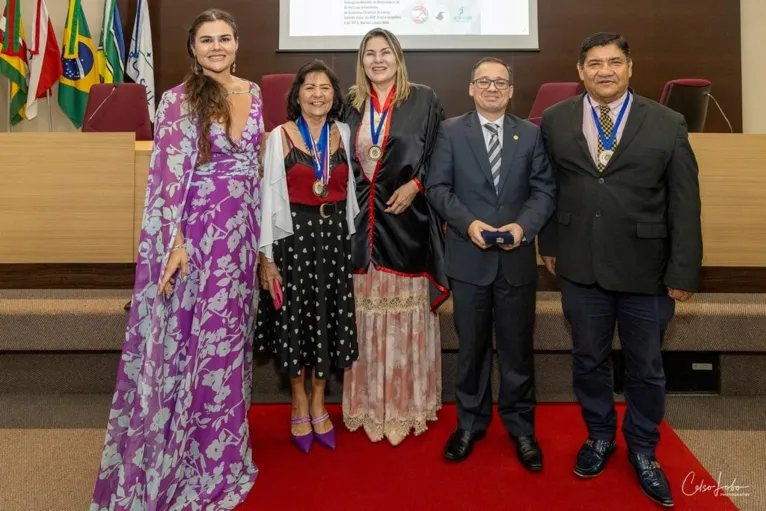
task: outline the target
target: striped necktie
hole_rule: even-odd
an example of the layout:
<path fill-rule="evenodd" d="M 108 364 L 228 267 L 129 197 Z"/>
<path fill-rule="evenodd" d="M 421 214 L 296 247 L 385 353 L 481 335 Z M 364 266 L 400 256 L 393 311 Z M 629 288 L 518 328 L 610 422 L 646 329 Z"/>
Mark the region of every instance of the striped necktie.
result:
<path fill-rule="evenodd" d="M 499 173 L 501 162 L 501 148 L 498 133 L 498 126 L 493 123 L 487 123 L 483 126 L 491 133 L 488 150 L 490 166 L 493 180 L 496 191 L 499 191 L 499 183 L 500 173 Z"/>

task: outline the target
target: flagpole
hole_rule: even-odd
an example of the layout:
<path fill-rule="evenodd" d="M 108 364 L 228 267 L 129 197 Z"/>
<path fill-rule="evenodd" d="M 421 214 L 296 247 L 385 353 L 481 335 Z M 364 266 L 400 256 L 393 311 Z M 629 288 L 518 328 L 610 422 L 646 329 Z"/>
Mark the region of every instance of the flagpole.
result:
<path fill-rule="evenodd" d="M 11 131 L 11 114 L 12 92 L 12 82 L 9 76 L 8 81 L 8 94 L 7 103 L 8 107 L 7 128 L 7 132 L 10 133 Z"/>
<path fill-rule="evenodd" d="M 49 117 L 49 132 L 53 132 L 53 121 L 52 117 L 51 96 L 51 89 L 49 88 L 46 92 L 46 96 L 47 100 Z"/>

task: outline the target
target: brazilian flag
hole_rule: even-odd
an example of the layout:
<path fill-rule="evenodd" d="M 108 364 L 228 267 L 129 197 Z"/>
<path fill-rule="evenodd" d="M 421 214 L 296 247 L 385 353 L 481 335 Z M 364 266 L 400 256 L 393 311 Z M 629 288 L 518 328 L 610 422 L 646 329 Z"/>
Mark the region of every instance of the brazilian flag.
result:
<path fill-rule="evenodd" d="M 63 73 L 60 79 L 58 94 L 58 101 L 61 108 L 76 127 L 80 128 L 83 124 L 85 111 L 91 86 L 100 82 L 96 62 L 96 50 L 82 9 L 81 0 L 69 0 L 69 6 L 62 44 L 62 55 Z"/>
<path fill-rule="evenodd" d="M 13 126 L 26 118 L 26 106 L 28 90 L 28 82 L 27 78 L 28 72 L 27 49 L 24 39 L 24 31 L 19 8 L 15 0 L 9 0 L 4 11 L 0 16 L 0 74 L 8 77 L 10 81 L 10 121 Z"/>

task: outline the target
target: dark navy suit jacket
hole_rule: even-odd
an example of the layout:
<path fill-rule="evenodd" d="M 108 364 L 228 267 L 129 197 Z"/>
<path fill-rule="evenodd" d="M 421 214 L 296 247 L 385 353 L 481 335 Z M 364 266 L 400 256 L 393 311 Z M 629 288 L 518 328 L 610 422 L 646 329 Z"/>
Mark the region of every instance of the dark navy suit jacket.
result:
<path fill-rule="evenodd" d="M 502 159 L 498 193 L 492 179 L 488 153 L 478 115 L 473 112 L 441 122 L 426 184 L 426 195 L 433 207 L 447 223 L 445 265 L 445 272 L 450 278 L 476 285 L 490 285 L 500 270 L 510 285 L 517 286 L 534 282 L 538 274 L 534 239 L 553 213 L 555 198 L 555 183 L 539 127 L 512 115 L 504 115 Z M 475 219 L 496 227 L 516 222 L 524 230 L 525 240 L 519 248 L 509 251 L 494 247 L 482 250 L 471 241 L 466 230 Z"/>

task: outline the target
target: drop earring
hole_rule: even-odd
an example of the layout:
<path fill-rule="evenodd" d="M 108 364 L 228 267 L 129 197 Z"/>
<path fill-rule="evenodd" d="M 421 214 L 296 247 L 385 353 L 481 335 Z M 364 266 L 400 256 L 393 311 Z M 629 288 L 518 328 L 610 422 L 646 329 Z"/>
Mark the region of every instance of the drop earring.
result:
<path fill-rule="evenodd" d="M 231 73 L 235 73 L 236 71 L 236 62 L 234 62 L 231 67 Z"/>

